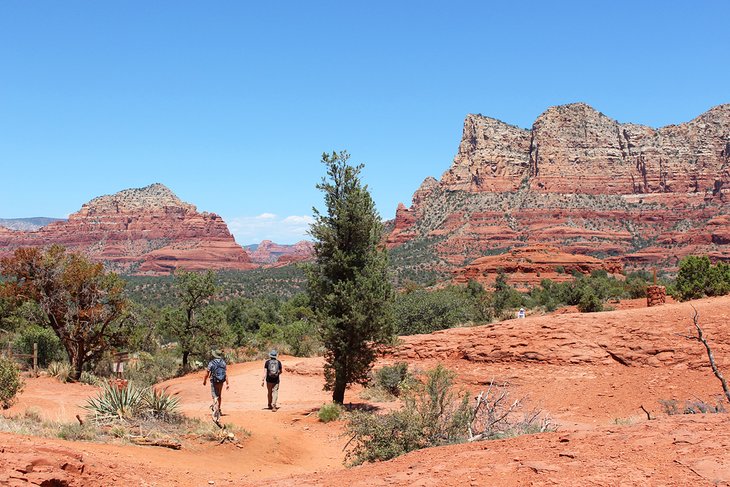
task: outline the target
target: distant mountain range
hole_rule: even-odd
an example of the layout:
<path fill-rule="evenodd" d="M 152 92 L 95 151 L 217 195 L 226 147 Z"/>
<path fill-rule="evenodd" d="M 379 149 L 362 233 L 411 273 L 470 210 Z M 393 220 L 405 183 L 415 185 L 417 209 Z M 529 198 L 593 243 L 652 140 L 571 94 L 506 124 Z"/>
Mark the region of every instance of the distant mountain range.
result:
<path fill-rule="evenodd" d="M 13 230 L 26 231 L 34 231 L 51 223 L 58 221 L 65 221 L 64 219 L 44 217 L 33 217 L 31 218 L 20 218 L 4 219 L 0 218 L 0 226 Z"/>

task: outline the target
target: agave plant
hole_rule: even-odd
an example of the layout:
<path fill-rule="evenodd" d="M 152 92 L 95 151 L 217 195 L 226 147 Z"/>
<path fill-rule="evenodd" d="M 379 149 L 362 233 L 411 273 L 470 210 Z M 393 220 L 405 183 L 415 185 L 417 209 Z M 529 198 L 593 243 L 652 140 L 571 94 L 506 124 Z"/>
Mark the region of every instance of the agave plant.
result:
<path fill-rule="evenodd" d="M 68 378 L 70 374 L 70 366 L 68 363 L 56 361 L 50 362 L 47 367 L 47 372 L 49 376 L 57 378 L 61 382 L 67 382 Z"/>
<path fill-rule="evenodd" d="M 178 413 L 179 399 L 168 393 L 166 388 L 159 389 L 149 388 L 144 400 L 144 405 L 147 413 L 157 419 L 161 419 L 165 421 L 171 420 Z"/>
<path fill-rule="evenodd" d="M 116 384 L 108 382 L 104 382 L 101 386 L 101 390 L 97 396 L 88 399 L 84 408 L 92 413 L 95 419 L 102 422 L 116 419 L 129 420 L 140 415 L 145 406 L 145 400 L 148 393 L 147 389 L 137 387 L 131 383 L 124 387 L 120 387 Z"/>

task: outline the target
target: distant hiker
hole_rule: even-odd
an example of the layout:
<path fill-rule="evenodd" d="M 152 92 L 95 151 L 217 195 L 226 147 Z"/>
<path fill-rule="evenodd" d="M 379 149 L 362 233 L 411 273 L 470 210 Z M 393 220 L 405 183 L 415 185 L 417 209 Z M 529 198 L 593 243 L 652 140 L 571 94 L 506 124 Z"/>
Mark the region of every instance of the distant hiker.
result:
<path fill-rule="evenodd" d="M 265 372 L 262 381 L 262 388 L 266 382 L 267 390 L 268 404 L 267 408 L 277 412 L 277 405 L 280 375 L 283 371 L 282 363 L 277 358 L 278 354 L 276 350 L 272 350 L 269 354 L 269 358 L 264 365 Z"/>
<path fill-rule="evenodd" d="M 520 319 L 525 318 L 525 310 L 524 308 L 520 308 L 518 312 L 517 318 Z"/>
<path fill-rule="evenodd" d="M 218 412 L 220 412 L 221 404 L 221 395 L 224 381 L 225 382 L 227 391 L 229 388 L 229 383 L 226 371 L 226 363 L 223 357 L 223 352 L 220 350 L 213 350 L 211 354 L 213 358 L 208 364 L 206 374 L 202 384 L 205 386 L 208 379 L 210 376 L 211 393 L 213 400 L 217 402 L 217 406 Z"/>

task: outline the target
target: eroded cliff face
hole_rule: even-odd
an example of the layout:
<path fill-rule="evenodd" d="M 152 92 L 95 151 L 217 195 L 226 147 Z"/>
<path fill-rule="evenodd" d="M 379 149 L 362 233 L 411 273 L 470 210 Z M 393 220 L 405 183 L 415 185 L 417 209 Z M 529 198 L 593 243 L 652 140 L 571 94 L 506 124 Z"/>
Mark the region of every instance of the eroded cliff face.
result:
<path fill-rule="evenodd" d="M 453 163 L 438 182 L 430 177 L 415 194 L 411 207 L 399 206 L 387 244 L 390 248 L 414 241 L 422 241 L 450 266 L 457 267 L 482 256 L 501 253 L 515 247 L 534 244 L 551 244 L 569 253 L 621 257 L 627 265 L 676 264 L 677 259 L 690 253 L 707 253 L 717 259 L 730 259 L 730 237 L 727 227 L 730 204 L 730 105 L 718 106 L 687 123 L 655 129 L 639 125 L 618 123 L 587 105 L 580 103 L 550 108 L 537 119 L 529 131 L 475 114 L 466 117 L 461 144 Z"/>
<path fill-rule="evenodd" d="M 104 262 L 110 269 L 126 273 L 151 274 L 167 274 L 179 268 L 189 270 L 216 269 L 249 269 L 255 267 L 242 247 L 236 243 L 222 218 L 214 213 L 198 212 L 195 206 L 182 201 L 163 185 L 154 184 L 144 188 L 124 190 L 116 194 L 98 197 L 83 205 L 79 211 L 69 216 L 68 220 L 55 222 L 32 232 L 14 232 L 0 230 L 0 252 L 7 254 L 17 247 L 59 244 L 75 251 L 80 251 L 95 260 Z"/>

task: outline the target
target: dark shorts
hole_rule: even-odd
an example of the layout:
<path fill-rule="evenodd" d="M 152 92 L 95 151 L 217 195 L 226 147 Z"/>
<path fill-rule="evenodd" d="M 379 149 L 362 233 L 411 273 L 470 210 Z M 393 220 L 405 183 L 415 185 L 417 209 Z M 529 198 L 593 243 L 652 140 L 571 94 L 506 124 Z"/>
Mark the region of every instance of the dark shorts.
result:
<path fill-rule="evenodd" d="M 221 397 L 221 394 L 224 382 L 215 382 L 211 380 L 210 382 L 211 390 L 211 394 L 213 398 L 216 398 Z"/>

